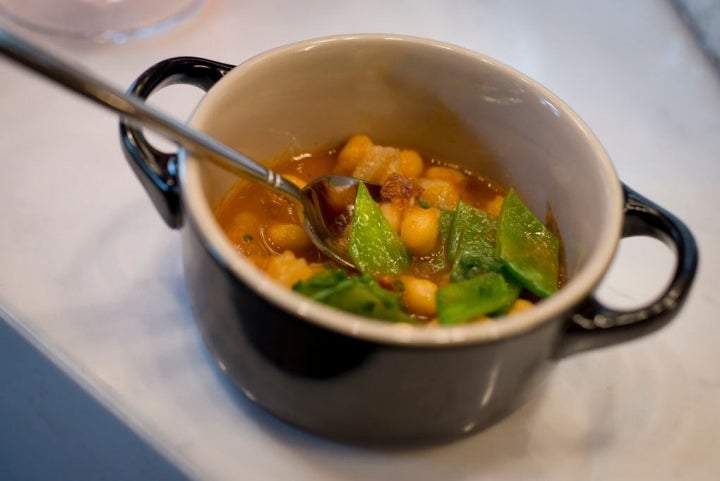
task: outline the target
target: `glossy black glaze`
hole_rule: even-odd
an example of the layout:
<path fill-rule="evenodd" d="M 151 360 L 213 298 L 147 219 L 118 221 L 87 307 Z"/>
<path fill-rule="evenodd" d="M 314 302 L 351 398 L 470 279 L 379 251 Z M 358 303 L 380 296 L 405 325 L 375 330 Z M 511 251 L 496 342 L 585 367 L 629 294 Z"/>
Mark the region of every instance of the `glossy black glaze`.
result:
<path fill-rule="evenodd" d="M 554 343 L 563 327 L 560 318 L 524 335 L 480 346 L 425 348 L 396 346 L 351 338 L 314 325 L 271 304 L 235 278 L 202 240 L 191 218 L 187 218 L 182 230 L 186 283 L 196 319 L 206 342 L 221 368 L 249 399 L 289 423 L 330 438 L 366 443 L 428 443 L 461 437 L 496 422 L 522 403 L 546 372 Z"/>
<path fill-rule="evenodd" d="M 148 142 L 141 130 L 126 122 L 120 122 L 120 135 L 124 154 L 132 169 L 147 192 L 156 208 L 167 225 L 176 229 L 182 225 L 181 201 L 177 176 L 177 154 L 164 152 L 157 149 Z M 127 92 L 143 99 L 148 98 L 153 92 L 167 86 L 178 84 L 188 84 L 207 91 L 234 66 L 196 57 L 176 57 L 158 63 L 146 71 L 132 84 Z"/>
<path fill-rule="evenodd" d="M 406 347 L 359 340 L 326 330 L 278 308 L 236 279 L 203 239 L 189 217 L 182 230 L 185 277 L 195 316 L 203 336 L 222 369 L 247 397 L 275 415 L 304 429 L 332 438 L 356 442 L 429 443 L 461 437 L 500 420 L 523 402 L 537 385 L 554 359 L 571 354 L 630 340 L 658 329 L 671 319 L 686 297 L 697 264 L 697 252 L 690 232 L 670 214 L 626 188 L 627 196 L 624 236 L 643 234 L 664 239 L 684 254 L 668 292 L 648 308 L 630 312 L 619 312 L 605 308 L 591 297 L 567 314 L 522 335 L 480 345 L 429 348 Z M 633 317 L 633 323 L 622 326 L 588 329 L 577 323 L 579 315 Z"/>
<path fill-rule="evenodd" d="M 559 346 L 557 353 L 559 357 L 633 339 L 656 331 L 671 321 L 687 299 L 697 268 L 699 255 L 696 243 L 691 232 L 677 217 L 623 184 L 625 199 L 623 232 L 621 237 L 647 236 L 660 240 L 674 250 L 677 261 L 672 280 L 659 297 L 648 305 L 628 311 L 620 311 L 609 308 L 592 297 L 572 316 L 566 333 Z"/>
<path fill-rule="evenodd" d="M 466 435 L 500 420 L 523 402 L 556 359 L 566 355 L 635 338 L 659 328 L 673 318 L 686 299 L 697 267 L 697 249 L 691 233 L 677 218 L 625 186 L 624 237 L 642 235 L 661 239 L 674 248 L 678 260 L 674 277 L 668 289 L 650 306 L 625 312 L 610 310 L 593 298 L 591 292 L 581 304 L 567 307 L 567 312 L 527 332 L 491 342 L 469 345 L 424 347 L 369 341 L 331 331 L 276 306 L 239 280 L 197 228 L 193 213 L 182 209 L 181 187 L 177 185 L 176 155 L 159 152 L 150 146 L 140 132 L 122 123 L 121 134 L 126 157 L 169 226 L 181 228 L 186 284 L 197 324 L 218 365 L 249 399 L 288 422 L 326 437 L 358 442 L 436 442 Z M 163 86 L 184 82 L 207 90 L 233 66 L 201 59 L 179 58 L 164 61 L 143 74 L 130 91 L 144 98 Z"/>

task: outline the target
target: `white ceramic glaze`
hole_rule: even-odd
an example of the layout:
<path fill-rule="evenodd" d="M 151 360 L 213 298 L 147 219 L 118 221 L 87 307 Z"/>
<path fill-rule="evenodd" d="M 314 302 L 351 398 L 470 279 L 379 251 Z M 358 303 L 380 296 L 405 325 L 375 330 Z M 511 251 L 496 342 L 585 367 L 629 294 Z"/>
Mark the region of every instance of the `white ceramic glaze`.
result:
<path fill-rule="evenodd" d="M 514 187 L 539 217 L 544 218 L 549 206 L 559 224 L 566 251 L 569 282 L 559 292 L 528 311 L 495 321 L 440 329 L 395 325 L 337 312 L 277 285 L 237 253 L 215 222 L 211 210 L 235 179 L 215 166 L 189 157 L 181 166 L 184 199 L 205 238 L 237 276 L 263 296 L 310 321 L 350 335 L 384 342 L 437 345 L 483 342 L 521 333 L 565 312 L 582 301 L 600 281 L 610 263 L 621 233 L 623 201 L 621 187 L 609 158 L 589 128 L 565 103 L 534 81 L 495 60 L 453 45 L 410 37 L 382 35 L 349 35 L 312 40 L 269 51 L 236 67 L 210 90 L 192 117 L 191 124 L 253 158 L 269 163 L 281 156 L 337 145 L 355 133 L 364 133 L 380 144 L 410 147 L 482 173 L 507 188 Z"/>

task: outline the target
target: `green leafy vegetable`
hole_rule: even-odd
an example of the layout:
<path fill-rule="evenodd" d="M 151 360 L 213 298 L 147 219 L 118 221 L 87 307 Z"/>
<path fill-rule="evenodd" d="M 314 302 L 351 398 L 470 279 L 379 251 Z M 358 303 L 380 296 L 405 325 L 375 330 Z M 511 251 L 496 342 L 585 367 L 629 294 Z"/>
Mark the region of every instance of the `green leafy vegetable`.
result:
<path fill-rule="evenodd" d="M 558 290 L 559 263 L 559 253 L 560 243 L 558 237 L 549 230 L 527 207 L 512 188 L 506 197 L 499 217 L 497 237 L 497 254 L 509 273 L 526 288 L 538 296 L 545 298 Z"/>
<path fill-rule="evenodd" d="M 504 311 L 516 300 L 520 292 L 520 287 L 512 282 L 508 282 L 502 274 L 489 272 L 470 279 L 444 285 L 437 292 L 436 300 L 439 320 L 441 324 L 460 324 L 487 315 Z"/>
<path fill-rule="evenodd" d="M 458 281 L 472 278 L 483 273 L 493 271 L 499 271 L 502 267 L 496 256 L 496 243 L 497 221 L 486 212 L 459 201 L 452 222 L 448 243 L 448 253 L 452 261 L 451 280 Z"/>
<path fill-rule="evenodd" d="M 447 250 L 447 244 L 450 231 L 455 212 L 442 209 L 440 210 L 439 225 L 439 241 L 437 250 L 425 259 L 423 259 L 429 269 L 430 272 L 436 272 L 445 271 L 450 266 Z"/>
<path fill-rule="evenodd" d="M 318 300 L 322 299 L 336 291 L 338 285 L 349 278 L 349 275 L 344 271 L 340 269 L 334 269 L 326 266 L 324 270 L 305 280 L 297 283 L 293 286 L 293 290 Z"/>
<path fill-rule="evenodd" d="M 401 300 L 400 294 L 384 289 L 368 274 L 350 276 L 340 269 L 327 269 L 312 277 L 295 285 L 293 289 L 298 292 L 318 301 L 345 311 L 383 320 L 412 322 L 412 318 L 405 312 Z"/>
<path fill-rule="evenodd" d="M 393 230 L 389 223 L 383 215 L 379 206 L 373 199 L 364 184 L 360 182 L 354 208 L 348 251 L 355 265 L 361 272 L 373 275 L 388 274 L 398 274 L 406 269 L 409 261 L 409 256 L 406 248 L 399 236 Z"/>
<path fill-rule="evenodd" d="M 450 282 L 441 286 L 436 293 L 437 316 L 442 325 L 462 324 L 485 316 L 497 316 L 507 312 L 524 288 L 540 297 L 546 297 L 558 289 L 560 240 L 523 203 L 513 189 L 505 198 L 499 219 L 460 200 L 455 211 L 441 210 L 439 222 L 439 247 L 427 257 L 412 258 L 411 275 L 424 275 L 419 273 L 450 273 Z M 356 198 L 349 241 L 349 253 L 361 275 L 330 268 L 294 286 L 295 290 L 318 301 L 342 310 L 373 318 L 397 322 L 415 322 L 402 303 L 401 288 L 384 289 L 374 277 L 406 273 L 411 257 L 399 236 L 395 233 L 365 186 L 360 184 Z"/>

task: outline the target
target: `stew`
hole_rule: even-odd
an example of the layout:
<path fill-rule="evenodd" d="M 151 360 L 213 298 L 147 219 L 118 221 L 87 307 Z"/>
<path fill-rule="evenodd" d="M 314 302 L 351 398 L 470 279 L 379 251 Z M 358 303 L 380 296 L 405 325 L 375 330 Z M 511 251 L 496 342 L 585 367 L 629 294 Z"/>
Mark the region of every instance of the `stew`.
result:
<path fill-rule="evenodd" d="M 361 183 L 346 228 L 347 249 L 358 271 L 345 270 L 334 264 L 315 248 L 299 223 L 298 213 L 292 201 L 255 182 L 240 180 L 214 209 L 217 220 L 237 250 L 278 282 L 318 301 L 351 312 L 386 321 L 450 325 L 482 320 L 530 308 L 537 301 L 553 294 L 563 284 L 560 237 L 553 222 L 543 223 L 523 202 L 514 189 L 505 191 L 478 173 L 464 170 L 446 161 L 425 156 L 415 150 L 377 145 L 366 135 L 355 135 L 340 147 L 321 152 L 309 152 L 278 161 L 272 168 L 300 187 L 315 177 L 330 173 L 350 175 L 382 186 L 379 203 Z"/>

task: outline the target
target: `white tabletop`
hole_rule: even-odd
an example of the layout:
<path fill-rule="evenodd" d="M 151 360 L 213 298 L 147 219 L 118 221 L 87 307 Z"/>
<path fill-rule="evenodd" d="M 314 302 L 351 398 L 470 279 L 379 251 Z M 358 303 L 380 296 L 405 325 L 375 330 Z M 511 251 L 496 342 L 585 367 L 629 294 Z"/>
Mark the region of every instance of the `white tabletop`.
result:
<path fill-rule="evenodd" d="M 496 426 L 462 441 L 423 449 L 386 450 L 347 446 L 319 439 L 288 427 L 250 404 L 230 386 L 208 356 L 190 312 L 183 282 L 178 234 L 164 226 L 120 153 L 116 117 L 4 61 L 0 61 L 0 316 L 187 474 L 200 479 L 393 480 L 578 480 L 643 479 L 712 480 L 720 470 L 720 390 L 718 305 L 720 225 L 720 80 L 668 2 L 657 0 L 579 2 L 572 0 L 480 1 L 211 0 L 191 21 L 161 35 L 120 45 L 83 45 L 32 37 L 124 88 L 150 64 L 173 55 L 196 55 L 234 64 L 288 42 L 337 33 L 378 32 L 423 36 L 465 46 L 498 59 L 538 80 L 568 102 L 590 125 L 612 156 L 622 181 L 681 217 L 695 233 L 701 250 L 701 263 L 694 289 L 683 312 L 664 330 L 641 340 L 564 359 L 557 366 L 544 389 L 532 402 Z M 623 241 L 620 258 L 601 289 L 608 300 L 636 305 L 667 282 L 673 257 L 657 241 Z M 185 86 L 159 93 L 156 104 L 185 118 L 200 94 Z"/>

